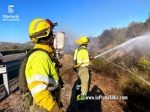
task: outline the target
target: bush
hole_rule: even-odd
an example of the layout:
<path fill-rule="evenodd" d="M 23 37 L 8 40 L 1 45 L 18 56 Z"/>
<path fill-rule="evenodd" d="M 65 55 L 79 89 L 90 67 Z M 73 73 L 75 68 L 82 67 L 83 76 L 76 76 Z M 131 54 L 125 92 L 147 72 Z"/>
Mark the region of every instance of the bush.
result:
<path fill-rule="evenodd" d="M 133 57 L 127 57 L 123 56 L 125 57 L 118 58 L 112 61 L 114 64 L 108 62 L 102 58 L 99 58 L 95 60 L 93 60 L 93 65 L 94 69 L 95 69 L 102 74 L 106 75 L 113 78 L 115 81 L 117 86 L 121 89 L 123 94 L 129 98 L 127 101 L 128 106 L 130 109 L 131 110 L 143 111 L 147 111 L 149 107 L 150 99 L 150 78 L 150 70 L 148 69 L 149 67 L 149 63 L 145 57 L 144 56 L 138 60 Z M 116 64 L 124 68 L 124 69 L 122 69 L 119 67 L 115 65 Z M 141 80 L 140 78 L 144 79 L 146 81 Z M 140 66 L 141 69 L 137 68 Z M 126 71 L 129 70 L 130 72 Z M 147 81 L 148 83 L 144 82 Z M 124 70 L 125 68 L 127 70 Z"/>
<path fill-rule="evenodd" d="M 148 68 L 149 62 L 146 58 L 147 57 L 143 56 L 139 59 L 138 65 L 143 69 L 146 69 L 147 66 Z"/>

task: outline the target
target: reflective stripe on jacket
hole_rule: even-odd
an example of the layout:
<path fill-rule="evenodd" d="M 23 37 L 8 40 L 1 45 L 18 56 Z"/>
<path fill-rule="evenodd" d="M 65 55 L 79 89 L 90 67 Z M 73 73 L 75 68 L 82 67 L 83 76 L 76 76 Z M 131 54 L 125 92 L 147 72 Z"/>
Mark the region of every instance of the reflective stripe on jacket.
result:
<path fill-rule="evenodd" d="M 78 61 L 77 62 L 77 65 L 83 67 L 84 66 L 88 66 L 89 64 L 89 55 L 87 49 L 84 48 L 79 50 L 77 48 L 75 51 L 74 56 L 74 60 Z"/>
<path fill-rule="evenodd" d="M 44 108 L 45 108 L 50 111 L 55 103 L 55 102 L 50 91 L 47 90 L 48 86 L 56 85 L 56 86 L 58 85 L 59 77 L 57 70 L 55 66 L 55 64 L 50 58 L 47 53 L 41 50 L 37 50 L 39 51 L 36 51 L 29 56 L 28 61 L 26 65 L 26 70 L 25 70 L 27 82 L 29 90 L 30 90 L 34 100 L 36 104 Z M 44 50 L 50 49 L 52 49 L 48 47 L 50 46 L 42 45 L 38 45 L 39 48 L 44 48 Z"/>

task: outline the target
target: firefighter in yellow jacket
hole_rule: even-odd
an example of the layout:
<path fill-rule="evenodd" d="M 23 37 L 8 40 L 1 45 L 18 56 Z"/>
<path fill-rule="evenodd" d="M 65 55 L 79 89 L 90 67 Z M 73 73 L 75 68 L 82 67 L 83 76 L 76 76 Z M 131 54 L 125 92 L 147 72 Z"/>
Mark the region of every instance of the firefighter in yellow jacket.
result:
<path fill-rule="evenodd" d="M 62 110 L 63 109 L 59 108 L 58 104 L 55 99 L 52 93 L 58 88 L 59 80 L 59 75 L 58 71 L 56 67 L 56 63 L 52 61 L 52 60 L 48 55 L 47 53 L 41 50 L 37 50 L 30 55 L 27 62 L 25 71 L 27 83 L 27 85 L 32 95 L 33 99 L 33 104 L 30 108 L 30 111 L 33 112 L 62 112 Z M 38 19 L 34 19 L 30 24 L 29 29 L 29 35 L 31 40 L 35 45 L 34 49 L 35 48 L 39 48 L 44 50 L 52 54 L 53 50 L 53 40 L 54 42 L 52 27 L 51 21 L 45 20 L 41 18 L 36 18 Z"/>
<path fill-rule="evenodd" d="M 77 101 L 78 101 L 82 104 L 86 98 L 86 97 L 88 90 L 89 86 L 88 88 L 89 84 L 89 71 L 88 67 L 90 63 L 89 54 L 87 49 L 87 45 L 89 41 L 89 40 L 86 36 L 82 36 L 82 37 L 79 38 L 81 39 L 77 39 L 76 42 L 78 45 L 79 43 L 79 48 L 75 50 L 74 55 L 75 67 L 78 68 L 78 76 L 79 78 L 76 86 L 76 90 L 79 91 L 81 88 L 81 93 L 78 95 L 77 93 Z M 91 58 L 92 60 L 92 57 Z"/>

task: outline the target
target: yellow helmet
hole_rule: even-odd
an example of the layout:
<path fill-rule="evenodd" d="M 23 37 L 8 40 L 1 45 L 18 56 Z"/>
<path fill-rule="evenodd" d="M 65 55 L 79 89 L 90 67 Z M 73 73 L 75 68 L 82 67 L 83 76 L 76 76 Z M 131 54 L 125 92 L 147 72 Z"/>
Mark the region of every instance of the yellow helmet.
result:
<path fill-rule="evenodd" d="M 43 38 L 48 36 L 50 33 L 52 29 L 51 28 L 50 23 L 45 20 L 41 18 L 36 18 L 38 19 L 34 19 L 30 24 L 29 29 L 29 34 L 30 38 L 33 43 L 36 43 L 39 38 Z"/>
<path fill-rule="evenodd" d="M 85 37 L 87 36 L 83 36 L 81 37 L 79 38 L 81 39 L 77 39 L 76 42 L 76 43 L 80 45 L 85 44 L 87 44 L 89 42 L 89 38 Z"/>

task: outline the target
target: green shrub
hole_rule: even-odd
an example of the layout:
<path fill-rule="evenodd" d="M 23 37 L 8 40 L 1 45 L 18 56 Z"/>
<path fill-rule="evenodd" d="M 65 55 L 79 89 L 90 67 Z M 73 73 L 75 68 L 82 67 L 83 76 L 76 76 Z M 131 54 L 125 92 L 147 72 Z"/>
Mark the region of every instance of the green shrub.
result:
<path fill-rule="evenodd" d="M 148 68 L 149 62 L 145 56 L 143 56 L 139 59 L 138 64 L 142 69 L 146 69 L 147 66 Z"/>

